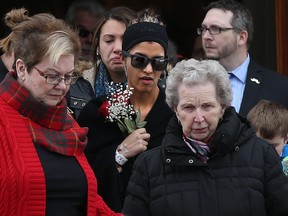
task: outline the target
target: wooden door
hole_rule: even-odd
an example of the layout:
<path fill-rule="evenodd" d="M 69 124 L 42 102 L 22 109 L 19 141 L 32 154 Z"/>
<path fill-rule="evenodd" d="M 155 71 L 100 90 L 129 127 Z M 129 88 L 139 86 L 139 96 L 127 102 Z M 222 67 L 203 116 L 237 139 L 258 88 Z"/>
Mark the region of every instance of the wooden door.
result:
<path fill-rule="evenodd" d="M 277 70 L 278 72 L 283 74 L 288 75 L 288 21 L 287 17 L 288 9 L 288 1 L 286 0 L 275 0 L 275 4 L 276 24 L 276 42 L 277 62 Z"/>

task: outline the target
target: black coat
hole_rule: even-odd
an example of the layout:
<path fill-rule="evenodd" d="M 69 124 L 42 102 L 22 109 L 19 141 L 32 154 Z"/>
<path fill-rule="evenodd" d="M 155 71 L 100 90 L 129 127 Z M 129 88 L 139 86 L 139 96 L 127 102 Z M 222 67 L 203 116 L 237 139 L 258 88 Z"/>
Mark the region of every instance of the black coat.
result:
<path fill-rule="evenodd" d="M 246 81 L 246 85 L 244 90 L 243 97 L 239 113 L 244 116 L 246 116 L 252 107 L 258 103 L 262 99 L 271 100 L 280 103 L 284 105 L 288 108 L 288 96 L 287 92 L 288 82 L 288 77 L 278 74 L 278 73 L 263 67 L 259 65 L 252 61 L 251 61 L 248 67 L 248 69 Z"/>
<path fill-rule="evenodd" d="M 78 117 L 82 109 L 91 99 L 95 98 L 95 94 L 91 84 L 88 80 L 84 79 L 81 75 L 75 83 L 70 86 L 70 88 L 65 97 L 66 98 L 68 107 L 73 111 L 73 115 L 77 122 L 78 118 Z"/>
<path fill-rule="evenodd" d="M 132 170 L 135 158 L 130 158 L 127 163 L 123 167 L 123 171 L 120 175 L 116 169 L 115 154 L 116 149 L 125 138 L 116 123 L 105 122 L 105 119 L 96 112 L 106 97 L 100 97 L 102 98 L 93 99 L 84 107 L 80 113 L 78 120 L 80 126 L 85 126 L 89 127 L 88 138 L 88 143 L 85 152 L 86 157 L 97 177 L 99 193 L 110 208 L 118 212 L 122 210 L 123 205 L 126 193 L 126 189 Z M 161 89 L 157 99 L 145 120 L 147 122 L 145 126 L 146 130 L 151 136 L 151 137 L 148 143 L 148 150 L 160 145 L 165 134 L 166 127 L 173 113 L 165 102 L 165 94 Z"/>
<path fill-rule="evenodd" d="M 123 212 L 126 216 L 157 216 L 161 215 L 170 216 L 271 216 L 288 216 L 288 178 L 283 174 L 278 155 L 274 148 L 265 141 L 257 137 L 245 119 L 237 115 L 235 108 L 228 108 L 225 113 L 223 120 L 218 127 L 214 137 L 213 143 L 216 147 L 215 152 L 206 163 L 202 162 L 189 148 L 182 139 L 182 129 L 176 117 L 172 118 L 168 126 L 162 146 L 140 155 L 135 162 L 133 172 L 129 182 Z"/>

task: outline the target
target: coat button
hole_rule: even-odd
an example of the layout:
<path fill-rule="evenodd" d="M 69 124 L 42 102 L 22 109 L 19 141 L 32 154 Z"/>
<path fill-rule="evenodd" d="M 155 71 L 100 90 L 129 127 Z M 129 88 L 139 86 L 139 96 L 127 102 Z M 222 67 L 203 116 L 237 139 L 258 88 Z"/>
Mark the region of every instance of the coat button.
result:
<path fill-rule="evenodd" d="M 167 158 L 166 161 L 166 163 L 170 163 L 171 161 L 171 159 Z"/>
<path fill-rule="evenodd" d="M 76 105 L 77 105 L 78 102 L 76 101 L 75 100 L 73 104 Z"/>
<path fill-rule="evenodd" d="M 82 107 L 84 107 L 86 104 L 87 103 L 82 103 Z"/>
<path fill-rule="evenodd" d="M 189 159 L 188 163 L 189 161 L 189 164 L 192 164 L 194 162 L 193 159 Z"/>
<path fill-rule="evenodd" d="M 236 146 L 234 150 L 237 152 L 237 150 L 238 152 L 240 148 L 238 147 L 240 146 Z"/>

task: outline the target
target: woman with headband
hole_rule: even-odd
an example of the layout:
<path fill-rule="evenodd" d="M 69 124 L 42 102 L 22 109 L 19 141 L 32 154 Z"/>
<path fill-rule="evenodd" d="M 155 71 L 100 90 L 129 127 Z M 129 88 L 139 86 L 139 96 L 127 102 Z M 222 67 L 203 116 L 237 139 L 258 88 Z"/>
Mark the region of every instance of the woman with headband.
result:
<path fill-rule="evenodd" d="M 132 107 L 135 113 L 130 120 L 123 121 L 127 124 L 133 122 L 135 115 L 137 116 L 136 127 L 129 126 L 128 133 L 124 133 L 123 127 L 118 125 L 115 115 L 113 122 L 112 110 L 108 108 L 108 114 L 103 115 L 102 108 L 106 101 L 106 98 L 92 100 L 85 106 L 81 112 L 78 120 L 80 125 L 89 127 L 88 139 L 89 138 L 86 154 L 97 177 L 99 185 L 99 193 L 110 207 L 115 210 L 121 210 L 126 193 L 126 187 L 130 177 L 135 158 L 142 152 L 146 151 L 160 145 L 165 134 L 165 129 L 173 113 L 165 102 L 165 95 L 163 90 L 158 86 L 158 82 L 161 75 L 165 70 L 168 62 L 167 55 L 168 38 L 165 27 L 153 9 L 149 8 L 139 12 L 138 17 L 126 30 L 123 36 L 122 51 L 122 56 L 124 68 L 127 75 L 127 87 L 126 91 L 131 92 L 124 102 L 124 106 L 117 107 L 125 112 L 124 108 Z M 107 116 L 112 118 L 112 122 L 107 120 Z"/>

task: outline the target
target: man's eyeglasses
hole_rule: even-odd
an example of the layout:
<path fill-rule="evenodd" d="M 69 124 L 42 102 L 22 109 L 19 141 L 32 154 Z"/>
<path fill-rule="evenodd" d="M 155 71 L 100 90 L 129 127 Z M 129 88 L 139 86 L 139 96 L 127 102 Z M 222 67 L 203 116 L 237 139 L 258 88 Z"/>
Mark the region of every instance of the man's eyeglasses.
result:
<path fill-rule="evenodd" d="M 78 35 L 83 38 L 89 37 L 87 36 L 91 33 L 93 36 L 94 32 L 91 32 L 85 29 L 81 28 L 79 28 L 78 31 Z"/>
<path fill-rule="evenodd" d="M 63 79 L 66 85 L 70 85 L 75 83 L 79 77 L 79 76 L 75 75 L 77 74 L 71 75 L 67 75 L 63 77 L 65 78 L 56 75 L 50 74 L 46 74 L 34 66 L 33 68 L 37 70 L 40 75 L 41 76 L 45 78 L 47 83 L 50 84 L 56 85 L 60 83 Z"/>
<path fill-rule="evenodd" d="M 233 30 L 237 28 L 223 28 L 216 26 L 211 26 L 210 28 L 204 27 L 197 28 L 197 34 L 200 35 L 204 35 L 206 33 L 207 29 L 211 35 L 217 35 L 221 33 L 223 31 Z"/>
<path fill-rule="evenodd" d="M 144 69 L 148 64 L 150 62 L 153 69 L 153 70 L 158 71 L 162 71 L 166 69 L 168 63 L 168 59 L 163 57 L 157 58 L 150 58 L 136 54 L 133 55 L 125 51 L 122 51 L 122 54 L 127 57 L 130 57 L 131 59 L 131 65 L 136 68 L 140 69 Z"/>

